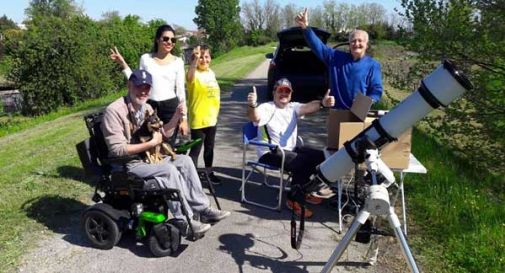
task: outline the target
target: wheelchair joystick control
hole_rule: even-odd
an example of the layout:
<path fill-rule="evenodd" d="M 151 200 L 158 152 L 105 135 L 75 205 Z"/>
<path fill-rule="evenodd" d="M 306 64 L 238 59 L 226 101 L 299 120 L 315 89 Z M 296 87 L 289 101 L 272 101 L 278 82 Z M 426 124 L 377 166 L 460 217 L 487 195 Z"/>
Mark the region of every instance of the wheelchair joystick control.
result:
<path fill-rule="evenodd" d="M 133 215 L 136 217 L 140 216 L 144 210 L 143 205 L 142 203 L 134 203 L 132 204 L 132 208 L 131 210 Z"/>

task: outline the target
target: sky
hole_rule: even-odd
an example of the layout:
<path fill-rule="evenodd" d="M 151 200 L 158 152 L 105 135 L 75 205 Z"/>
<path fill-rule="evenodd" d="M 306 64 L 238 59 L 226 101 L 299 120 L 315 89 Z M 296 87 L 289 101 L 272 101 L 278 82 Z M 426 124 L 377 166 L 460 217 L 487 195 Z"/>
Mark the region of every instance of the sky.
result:
<path fill-rule="evenodd" d="M 93 19 L 100 19 L 102 14 L 109 11 L 117 11 L 123 17 L 129 14 L 134 14 L 140 16 L 142 20 L 146 22 L 152 19 L 163 19 L 170 24 L 176 24 L 184 27 L 189 30 L 195 30 L 196 26 L 192 19 L 196 17 L 194 10 L 198 2 L 197 0 L 75 0 L 76 3 L 84 8 L 84 12 Z M 25 18 L 24 12 L 31 0 L 1 0 L 0 11 L 0 16 L 5 15 L 17 23 L 21 23 Z M 400 6 L 399 0 L 357 0 L 349 1 L 337 0 L 337 3 L 346 3 L 358 5 L 362 3 L 371 3 L 375 2 L 383 5 L 389 13 L 392 13 L 394 8 Z M 281 7 L 293 2 L 297 7 L 309 7 L 322 6 L 324 0 L 275 0 Z M 250 2 L 253 0 L 240 0 L 241 3 L 246 2 Z M 263 4 L 264 0 L 260 0 Z"/>

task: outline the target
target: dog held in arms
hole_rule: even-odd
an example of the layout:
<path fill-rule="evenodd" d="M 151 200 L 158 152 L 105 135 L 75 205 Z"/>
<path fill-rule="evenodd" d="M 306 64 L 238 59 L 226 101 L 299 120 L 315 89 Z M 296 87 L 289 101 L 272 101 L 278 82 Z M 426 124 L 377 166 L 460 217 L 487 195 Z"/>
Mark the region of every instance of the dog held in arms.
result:
<path fill-rule="evenodd" d="M 137 143 L 141 143 L 148 142 L 152 137 L 153 131 L 158 131 L 162 129 L 163 123 L 157 115 L 156 109 L 153 113 L 149 113 L 146 109 L 144 122 L 140 128 L 132 135 L 133 142 Z M 148 150 L 144 152 L 144 159 L 147 163 L 151 164 L 155 164 L 161 162 L 166 156 L 170 156 L 172 161 L 175 160 L 176 155 L 174 151 L 170 145 L 166 143 L 162 142 L 162 143 L 153 148 Z"/>

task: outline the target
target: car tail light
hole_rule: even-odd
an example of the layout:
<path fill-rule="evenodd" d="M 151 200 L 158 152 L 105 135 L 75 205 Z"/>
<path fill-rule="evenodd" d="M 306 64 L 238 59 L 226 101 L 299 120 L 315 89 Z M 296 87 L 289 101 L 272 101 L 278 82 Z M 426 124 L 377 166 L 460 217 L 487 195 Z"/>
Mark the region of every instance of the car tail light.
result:
<path fill-rule="evenodd" d="M 271 69 L 275 68 L 276 65 L 274 61 L 271 61 L 269 67 L 269 69 Z"/>

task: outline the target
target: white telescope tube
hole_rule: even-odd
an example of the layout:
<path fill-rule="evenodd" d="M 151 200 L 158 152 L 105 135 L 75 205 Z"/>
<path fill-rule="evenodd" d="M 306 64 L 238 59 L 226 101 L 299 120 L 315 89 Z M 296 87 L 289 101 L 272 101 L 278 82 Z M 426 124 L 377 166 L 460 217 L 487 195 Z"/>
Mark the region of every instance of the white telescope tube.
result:
<path fill-rule="evenodd" d="M 355 148 L 356 140 L 366 136 L 380 147 L 398 137 L 406 130 L 411 127 L 433 110 L 441 106 L 446 106 L 451 102 L 464 94 L 464 92 L 473 88 L 471 83 L 461 71 L 457 70 L 451 62 L 447 60 L 440 65 L 430 74 L 422 80 L 421 85 L 417 90 L 396 106 L 385 115 L 376 121 L 376 126 L 372 125 L 363 131 L 354 138 L 348 142 L 349 147 Z M 326 182 L 332 183 L 348 173 L 354 165 L 353 158 L 344 146 L 334 154 L 319 165 L 318 170 L 317 177 Z"/>

